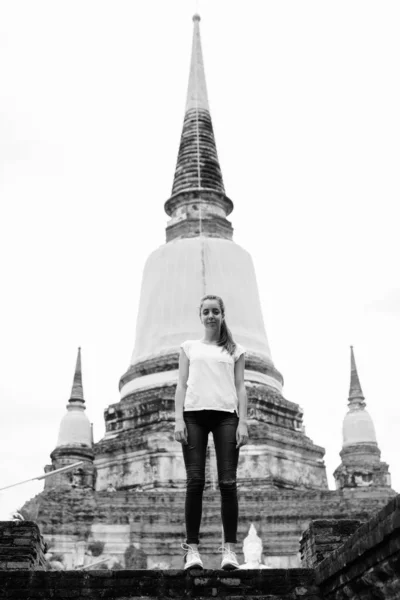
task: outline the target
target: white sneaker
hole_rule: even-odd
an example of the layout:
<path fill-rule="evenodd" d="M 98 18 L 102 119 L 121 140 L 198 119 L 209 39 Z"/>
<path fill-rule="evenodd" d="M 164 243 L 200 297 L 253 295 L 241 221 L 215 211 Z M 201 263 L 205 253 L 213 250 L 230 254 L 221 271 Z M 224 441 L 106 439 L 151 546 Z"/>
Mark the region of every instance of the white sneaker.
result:
<path fill-rule="evenodd" d="M 239 568 L 239 564 L 235 552 L 223 546 L 218 549 L 223 552 L 221 563 L 221 569 L 228 570 L 234 570 Z"/>
<path fill-rule="evenodd" d="M 199 568 L 203 569 L 203 563 L 200 556 L 199 551 L 188 544 L 184 543 L 180 546 L 186 551 L 185 558 L 185 564 L 184 568 L 185 570 L 193 568 Z"/>

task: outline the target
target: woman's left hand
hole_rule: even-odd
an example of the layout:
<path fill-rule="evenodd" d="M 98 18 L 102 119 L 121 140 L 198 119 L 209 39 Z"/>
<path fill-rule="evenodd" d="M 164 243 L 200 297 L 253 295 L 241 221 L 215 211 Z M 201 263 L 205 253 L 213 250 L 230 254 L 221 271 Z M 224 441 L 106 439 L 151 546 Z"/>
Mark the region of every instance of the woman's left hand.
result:
<path fill-rule="evenodd" d="M 248 442 L 249 437 L 247 424 L 240 421 L 239 422 L 236 433 L 236 439 L 237 443 L 236 448 L 240 448 L 242 446 L 246 445 Z"/>

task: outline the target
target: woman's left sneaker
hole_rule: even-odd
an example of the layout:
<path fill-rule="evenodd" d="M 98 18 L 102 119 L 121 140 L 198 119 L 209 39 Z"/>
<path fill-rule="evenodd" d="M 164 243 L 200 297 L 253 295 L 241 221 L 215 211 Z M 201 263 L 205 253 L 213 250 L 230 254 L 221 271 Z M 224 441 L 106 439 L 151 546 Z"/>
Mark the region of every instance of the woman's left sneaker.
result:
<path fill-rule="evenodd" d="M 219 550 L 223 552 L 221 563 L 221 569 L 226 570 L 234 570 L 239 568 L 239 564 L 235 552 L 229 549 L 224 546 L 222 546 Z"/>

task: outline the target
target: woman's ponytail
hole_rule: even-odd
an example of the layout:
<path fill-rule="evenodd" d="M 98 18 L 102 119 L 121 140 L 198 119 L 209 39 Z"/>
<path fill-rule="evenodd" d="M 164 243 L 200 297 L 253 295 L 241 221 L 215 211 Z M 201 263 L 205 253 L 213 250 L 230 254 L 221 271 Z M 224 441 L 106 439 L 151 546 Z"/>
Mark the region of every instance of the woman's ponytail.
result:
<path fill-rule="evenodd" d="M 234 342 L 232 334 L 224 319 L 221 325 L 220 338 L 217 345 L 222 347 L 231 355 L 233 355 L 236 349 L 236 343 Z"/>

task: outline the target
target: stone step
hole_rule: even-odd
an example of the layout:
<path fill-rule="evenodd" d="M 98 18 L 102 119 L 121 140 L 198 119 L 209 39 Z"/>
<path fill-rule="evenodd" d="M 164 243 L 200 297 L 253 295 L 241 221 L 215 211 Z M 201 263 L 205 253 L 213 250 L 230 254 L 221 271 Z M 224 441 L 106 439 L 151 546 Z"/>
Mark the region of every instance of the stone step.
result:
<path fill-rule="evenodd" d="M 177 570 L 160 571 L 142 570 L 95 571 L 90 572 L 78 571 L 61 571 L 55 572 L 33 571 L 0 571 L 0 599 L 16 599 L 61 600 L 74 598 L 78 599 L 93 600 L 108 598 L 115 600 L 151 600 L 169 598 L 177 600 L 220 598 L 235 600 L 243 599 L 252 600 L 322 600 L 314 579 L 314 571 L 306 569 L 277 569 L 224 571 L 196 570 L 188 572 Z"/>

